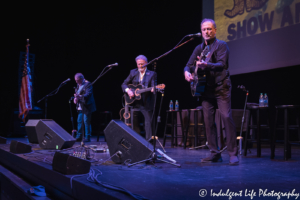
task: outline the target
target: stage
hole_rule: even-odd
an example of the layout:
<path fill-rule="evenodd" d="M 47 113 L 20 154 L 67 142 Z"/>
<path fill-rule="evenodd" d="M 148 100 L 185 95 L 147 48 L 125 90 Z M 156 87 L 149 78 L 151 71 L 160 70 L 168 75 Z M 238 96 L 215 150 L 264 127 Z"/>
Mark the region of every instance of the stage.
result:
<path fill-rule="evenodd" d="M 256 199 L 260 198 L 267 199 L 277 199 L 277 194 L 281 195 L 281 199 L 287 199 L 286 195 L 290 194 L 289 199 L 295 199 L 300 191 L 299 181 L 300 173 L 299 169 L 300 159 L 300 150 L 299 146 L 292 146 L 292 158 L 288 161 L 283 161 L 283 145 L 276 145 L 275 159 L 270 160 L 270 149 L 268 144 L 263 145 L 261 158 L 256 157 L 256 149 L 253 147 L 246 157 L 239 155 L 240 163 L 236 166 L 229 166 L 229 157 L 226 151 L 222 154 L 223 162 L 215 163 L 200 163 L 201 158 L 207 157 L 210 153 L 208 149 L 189 150 L 182 147 L 170 148 L 170 142 L 166 142 L 166 149 L 168 156 L 177 161 L 181 166 L 180 168 L 166 163 L 158 162 L 154 164 L 140 164 L 128 168 L 126 165 L 116 164 L 109 160 L 104 163 L 101 163 L 110 158 L 109 152 L 101 153 L 96 153 L 94 159 L 98 161 L 91 164 L 91 168 L 97 173 L 102 172 L 102 176 L 98 176 L 98 180 L 102 183 L 110 184 L 124 188 L 132 193 L 140 195 L 148 199 L 210 199 L 214 196 L 214 199 L 231 199 Z M 68 175 L 64 175 L 52 170 L 52 162 L 53 156 L 56 150 L 41 150 L 37 144 L 32 145 L 33 152 L 25 154 L 14 154 L 9 152 L 9 144 L 11 140 L 17 140 L 24 143 L 28 143 L 26 138 L 7 138 L 7 144 L 0 144 L 0 161 L 2 166 L 33 186 L 41 185 L 45 186 L 49 199 L 133 199 L 130 195 L 106 188 L 101 185 L 87 181 L 88 174 L 80 176 Z M 95 145 L 107 148 L 104 138 L 100 138 L 100 142 L 96 142 L 96 138 L 92 138 L 92 142 L 85 145 Z M 74 150 L 80 143 L 76 142 L 71 148 L 60 152 L 72 154 Z M 70 181 L 72 177 L 72 189 Z"/>

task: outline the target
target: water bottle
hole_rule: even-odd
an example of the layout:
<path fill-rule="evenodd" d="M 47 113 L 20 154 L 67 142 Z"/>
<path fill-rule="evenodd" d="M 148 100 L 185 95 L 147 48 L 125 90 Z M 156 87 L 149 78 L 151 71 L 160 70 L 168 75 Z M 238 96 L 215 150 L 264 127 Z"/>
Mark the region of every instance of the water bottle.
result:
<path fill-rule="evenodd" d="M 268 97 L 266 92 L 264 95 L 264 107 L 268 107 Z"/>
<path fill-rule="evenodd" d="M 179 111 L 179 105 L 178 100 L 176 100 L 175 105 L 175 111 Z"/>
<path fill-rule="evenodd" d="M 172 100 L 170 100 L 169 109 L 169 111 L 173 111 L 173 104 Z"/>
<path fill-rule="evenodd" d="M 259 100 L 259 107 L 264 107 L 264 100 L 263 93 L 260 93 Z"/>

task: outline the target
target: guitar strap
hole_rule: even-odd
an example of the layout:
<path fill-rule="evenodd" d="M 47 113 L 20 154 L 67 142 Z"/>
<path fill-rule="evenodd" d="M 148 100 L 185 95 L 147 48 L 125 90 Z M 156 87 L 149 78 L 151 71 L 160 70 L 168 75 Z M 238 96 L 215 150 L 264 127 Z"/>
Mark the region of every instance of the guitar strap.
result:
<path fill-rule="evenodd" d="M 211 50 L 210 51 L 206 57 L 205 62 L 208 62 L 210 59 L 212 55 L 216 49 L 218 43 L 218 39 L 216 39 L 211 46 Z M 203 44 L 204 46 L 204 43 Z"/>

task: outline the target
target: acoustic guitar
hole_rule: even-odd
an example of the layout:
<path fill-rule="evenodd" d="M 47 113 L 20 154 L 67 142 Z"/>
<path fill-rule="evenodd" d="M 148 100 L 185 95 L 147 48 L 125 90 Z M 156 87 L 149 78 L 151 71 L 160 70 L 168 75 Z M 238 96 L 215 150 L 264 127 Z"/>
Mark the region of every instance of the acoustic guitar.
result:
<path fill-rule="evenodd" d="M 199 69 L 197 65 L 196 64 L 195 71 L 191 74 L 194 80 L 190 83 L 191 91 L 193 96 L 201 96 L 205 89 L 206 83 L 206 75 L 204 70 Z M 206 59 L 209 53 L 208 46 L 206 46 L 202 52 L 200 56 L 199 62 L 200 61 L 204 62 Z"/>
<path fill-rule="evenodd" d="M 135 85 L 129 84 L 128 87 L 134 94 L 134 97 L 129 97 L 129 96 L 126 92 L 124 96 L 125 96 L 125 101 L 127 104 L 131 104 L 136 100 L 140 100 L 141 98 L 141 94 L 145 92 L 151 91 L 154 88 L 152 87 L 148 87 L 150 88 L 143 89 L 143 86 L 141 84 L 137 85 Z M 161 90 L 163 90 L 165 88 L 165 84 L 161 84 L 156 86 L 156 89 Z"/>

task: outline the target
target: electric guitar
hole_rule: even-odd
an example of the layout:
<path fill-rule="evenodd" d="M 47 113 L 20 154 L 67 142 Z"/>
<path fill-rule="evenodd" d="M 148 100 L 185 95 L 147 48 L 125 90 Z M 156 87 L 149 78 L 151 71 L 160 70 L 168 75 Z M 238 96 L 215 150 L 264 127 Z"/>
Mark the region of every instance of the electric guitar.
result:
<path fill-rule="evenodd" d="M 129 84 L 128 87 L 134 94 L 134 97 L 129 97 L 129 96 L 126 92 L 124 96 L 125 97 L 125 101 L 127 104 L 131 104 L 136 100 L 140 100 L 141 98 L 141 94 L 145 92 L 151 91 L 154 88 L 152 87 L 148 87 L 150 88 L 143 89 L 143 86 L 141 84 L 137 85 L 135 85 Z M 156 89 L 161 90 L 163 90 L 165 87 L 164 83 L 156 86 Z"/>
<path fill-rule="evenodd" d="M 206 75 L 204 70 L 199 70 L 197 65 L 196 65 L 194 73 L 191 74 L 194 80 L 190 83 L 191 90 L 192 94 L 192 96 L 202 96 L 200 95 L 204 92 L 206 83 Z M 207 45 L 202 52 L 200 56 L 199 62 L 200 61 L 204 62 L 208 56 L 209 52 L 208 47 Z"/>

